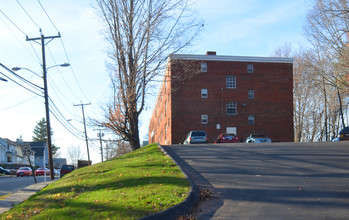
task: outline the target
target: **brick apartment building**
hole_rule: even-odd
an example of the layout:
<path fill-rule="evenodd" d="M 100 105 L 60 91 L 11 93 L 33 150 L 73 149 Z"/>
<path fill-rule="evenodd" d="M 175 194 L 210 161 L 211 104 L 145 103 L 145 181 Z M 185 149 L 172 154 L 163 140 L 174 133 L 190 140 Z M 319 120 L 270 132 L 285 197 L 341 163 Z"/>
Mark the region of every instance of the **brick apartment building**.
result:
<path fill-rule="evenodd" d="M 149 143 L 156 142 L 162 144 L 182 144 L 188 132 L 192 130 L 203 130 L 207 133 L 209 142 L 213 142 L 214 138 L 221 133 L 235 133 L 244 140 L 249 134 L 262 134 L 269 137 L 276 142 L 294 142 L 293 117 L 293 58 L 258 57 L 219 56 L 214 52 L 207 52 L 207 55 L 183 55 L 177 54 L 171 55 L 149 126 Z"/>

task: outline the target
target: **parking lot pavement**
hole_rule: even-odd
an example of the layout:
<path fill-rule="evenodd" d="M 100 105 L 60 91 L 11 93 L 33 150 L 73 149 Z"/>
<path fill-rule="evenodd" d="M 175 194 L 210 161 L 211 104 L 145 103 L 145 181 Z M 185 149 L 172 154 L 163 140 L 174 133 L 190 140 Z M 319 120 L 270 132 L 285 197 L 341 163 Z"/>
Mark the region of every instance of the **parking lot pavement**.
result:
<path fill-rule="evenodd" d="M 203 189 L 210 189 L 215 195 L 214 199 L 201 203 L 194 216 L 201 220 L 212 219 L 248 219 L 252 220 L 257 219 L 348 219 L 349 213 L 349 149 L 348 142 L 328 142 L 326 143 L 282 143 L 260 144 L 223 144 L 173 145 L 164 147 L 168 153 L 176 155 L 179 162 L 192 180 Z"/>

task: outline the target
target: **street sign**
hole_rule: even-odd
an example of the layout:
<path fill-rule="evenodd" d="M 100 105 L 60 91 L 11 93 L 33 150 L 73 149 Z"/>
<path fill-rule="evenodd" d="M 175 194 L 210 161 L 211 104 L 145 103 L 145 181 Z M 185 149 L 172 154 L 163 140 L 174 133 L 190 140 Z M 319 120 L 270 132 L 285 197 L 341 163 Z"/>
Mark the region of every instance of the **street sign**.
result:
<path fill-rule="evenodd" d="M 31 154 L 31 148 L 29 147 L 25 147 L 23 150 L 23 156 L 30 156 Z"/>

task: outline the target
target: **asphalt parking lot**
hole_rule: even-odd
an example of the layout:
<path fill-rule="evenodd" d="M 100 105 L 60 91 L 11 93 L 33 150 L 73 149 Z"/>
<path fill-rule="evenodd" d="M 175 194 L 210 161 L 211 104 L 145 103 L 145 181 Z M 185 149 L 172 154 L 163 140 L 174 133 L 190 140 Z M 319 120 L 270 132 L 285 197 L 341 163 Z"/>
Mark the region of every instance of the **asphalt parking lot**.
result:
<path fill-rule="evenodd" d="M 200 204 L 194 216 L 199 220 L 206 219 L 293 219 L 349 219 L 349 142 L 328 142 L 326 143 L 282 143 L 260 144 L 208 144 L 163 146 L 165 150 L 174 157 L 192 180 L 202 189 L 207 189 L 214 193 L 215 198 Z"/>

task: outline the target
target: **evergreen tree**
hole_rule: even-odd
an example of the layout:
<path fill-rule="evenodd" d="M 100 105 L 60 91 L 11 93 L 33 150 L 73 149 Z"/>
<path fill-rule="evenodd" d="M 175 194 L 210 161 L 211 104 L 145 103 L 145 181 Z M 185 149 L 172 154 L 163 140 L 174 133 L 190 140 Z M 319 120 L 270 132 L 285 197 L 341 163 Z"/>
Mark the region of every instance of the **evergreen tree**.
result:
<path fill-rule="evenodd" d="M 47 136 L 46 119 L 44 118 L 42 118 L 37 124 L 35 127 L 33 131 L 34 135 L 32 138 L 32 141 L 38 141 L 47 142 Z M 53 156 L 55 156 L 60 148 L 61 147 L 58 147 L 53 144 L 52 145 L 52 152 Z M 51 131 L 51 136 L 53 133 L 51 129 Z"/>

